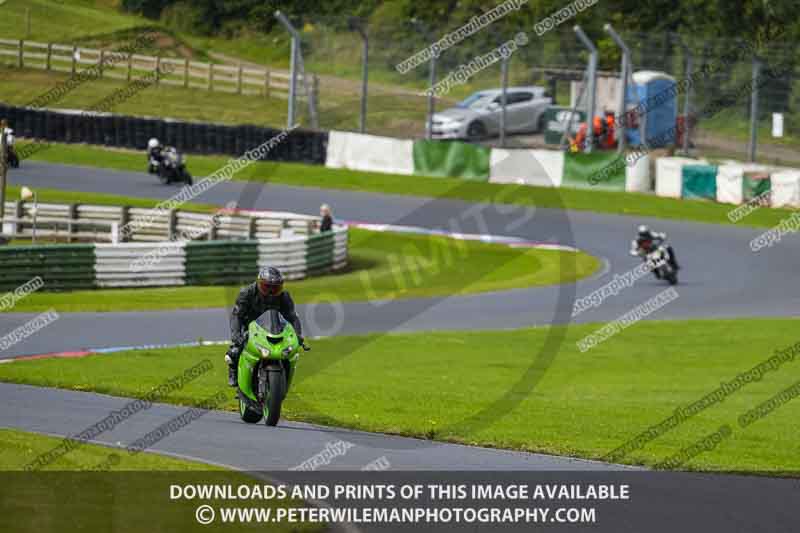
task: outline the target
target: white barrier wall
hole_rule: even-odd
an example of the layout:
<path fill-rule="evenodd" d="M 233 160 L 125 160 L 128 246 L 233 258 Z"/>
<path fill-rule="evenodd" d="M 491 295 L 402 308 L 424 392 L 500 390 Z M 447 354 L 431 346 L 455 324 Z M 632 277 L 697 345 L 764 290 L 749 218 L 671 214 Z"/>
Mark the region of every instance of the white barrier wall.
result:
<path fill-rule="evenodd" d="M 716 201 L 723 203 L 728 203 L 737 205 L 743 203 L 743 177 L 745 172 L 771 172 L 773 168 L 763 165 L 752 163 L 727 162 L 718 167 L 716 182 L 717 182 L 717 196 Z"/>
<path fill-rule="evenodd" d="M 564 161 L 564 153 L 560 151 L 536 150 L 509 150 L 492 148 L 490 155 L 490 174 L 489 181 L 493 183 L 511 183 L 550 187 L 560 187 L 562 180 Z"/>
<path fill-rule="evenodd" d="M 413 141 L 348 132 L 330 131 L 329 136 L 325 166 L 331 168 L 341 168 L 356 170 L 412 175 L 414 171 L 413 148 Z"/>
<path fill-rule="evenodd" d="M 699 164 L 706 164 L 705 160 L 699 160 L 683 157 L 662 157 L 656 160 L 656 195 L 664 197 L 682 198 L 682 169 L 684 165 Z"/>
<path fill-rule="evenodd" d="M 785 170 L 776 171 L 771 174 L 771 203 L 772 207 L 800 207 L 800 170 L 785 169 Z"/>
<path fill-rule="evenodd" d="M 632 165 L 626 165 L 626 177 L 625 190 L 628 192 L 652 192 L 653 186 L 650 170 L 650 156 L 646 154 L 636 160 Z"/>
<path fill-rule="evenodd" d="M 717 192 L 716 200 L 722 203 L 741 204 L 743 200 L 743 177 L 744 167 L 740 164 L 729 164 L 719 165 L 716 178 Z"/>

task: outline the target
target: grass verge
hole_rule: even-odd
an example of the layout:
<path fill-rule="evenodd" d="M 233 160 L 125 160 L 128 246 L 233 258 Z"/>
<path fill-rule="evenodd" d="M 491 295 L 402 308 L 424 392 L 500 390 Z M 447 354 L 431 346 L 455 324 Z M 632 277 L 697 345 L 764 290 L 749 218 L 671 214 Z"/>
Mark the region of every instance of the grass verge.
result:
<path fill-rule="evenodd" d="M 470 202 L 488 202 L 552 208 L 560 208 L 616 214 L 655 217 L 718 224 L 732 224 L 726 215 L 736 206 L 709 202 L 663 198 L 648 194 L 619 192 L 590 189 L 551 188 L 467 181 L 454 178 L 437 178 L 422 176 L 411 176 L 344 170 L 294 163 L 274 163 L 264 162 L 252 165 L 233 176 L 236 180 L 310 187 L 463 200 Z M 109 150 L 81 145 L 56 145 L 35 155 L 33 159 L 50 162 L 90 166 L 129 171 L 143 171 L 142 154 L 134 151 Z M 757 210 L 739 222 L 738 226 L 771 227 L 792 214 L 794 210 L 763 208 Z M 191 171 L 198 176 L 208 175 L 224 165 L 229 158 L 218 156 L 192 156 L 190 161 Z"/>
<path fill-rule="evenodd" d="M 173 458 L 148 452 L 133 454 L 128 454 L 123 450 L 92 444 L 83 444 L 67 454 L 63 455 L 45 467 L 46 470 L 69 471 L 84 471 L 88 470 L 119 471 L 144 470 L 167 471 L 222 471 L 223 469 L 203 463 Z M 29 432 L 0 428 L 0 470 L 19 470 L 39 456 L 50 451 L 59 446 L 64 439 Z"/>
<path fill-rule="evenodd" d="M 76 203 L 98 205 L 111 205 L 115 206 L 124 205 L 142 208 L 155 208 L 162 200 L 157 200 L 102 193 L 71 191 L 47 188 L 36 188 L 39 201 L 43 203 Z M 218 210 L 220 206 L 215 206 L 210 204 L 192 203 L 187 202 L 181 206 L 181 210 L 205 213 L 212 213 Z M 11 202 L 19 199 L 21 186 L 8 184 L 6 192 L 6 199 Z"/>
<path fill-rule="evenodd" d="M 285 403 L 285 415 L 292 419 L 416 437 L 597 459 L 711 392 L 796 341 L 796 319 L 745 319 L 654 322 L 636 324 L 583 354 L 574 344 L 598 325 L 570 325 L 564 342 L 537 387 L 530 393 L 514 385 L 534 362 L 530 359 L 543 345 L 549 329 L 539 328 L 497 332 L 440 332 L 339 337 L 316 340 L 313 352 L 302 359 L 297 380 Z M 800 401 L 789 401 L 749 427 L 739 427 L 738 417 L 797 382 L 797 359 L 746 385 L 621 459 L 625 463 L 654 466 L 728 423 L 733 433 L 713 449 L 691 458 L 680 468 L 691 470 L 783 474 L 800 472 L 800 456 L 793 428 L 800 413 Z M 93 356 L 77 360 L 59 359 L 17 362 L 0 366 L 0 380 L 136 397 L 205 356 L 218 361 L 219 347 L 187 349 L 152 350 Z M 167 400 L 181 404 L 192 404 L 216 390 L 226 377 L 222 363 Z M 494 403 L 513 387 L 515 404 L 471 425 L 458 423 Z"/>
<path fill-rule="evenodd" d="M 524 248 L 513 248 L 503 245 L 469 241 L 459 241 L 443 237 L 374 232 L 352 228 L 350 232 L 350 263 L 344 271 L 291 282 L 287 286 L 298 303 L 325 301 L 359 301 L 419 297 L 439 297 L 573 282 L 594 273 L 600 266 L 600 261 L 588 254 Z M 188 287 L 91 290 L 56 293 L 36 292 L 21 300 L 10 311 L 16 312 L 45 310 L 54 307 L 61 312 L 94 311 L 122 311 L 217 307 L 231 305 L 240 286 L 194 286 Z"/>

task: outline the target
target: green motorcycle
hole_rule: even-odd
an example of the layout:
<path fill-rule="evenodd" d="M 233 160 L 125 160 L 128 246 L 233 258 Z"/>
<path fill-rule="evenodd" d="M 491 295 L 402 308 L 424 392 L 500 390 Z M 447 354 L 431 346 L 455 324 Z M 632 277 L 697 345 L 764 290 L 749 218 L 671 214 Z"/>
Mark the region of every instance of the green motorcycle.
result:
<path fill-rule="evenodd" d="M 310 348 L 301 344 L 294 329 L 277 310 L 269 310 L 249 324 L 246 343 L 238 361 L 238 393 L 240 416 L 246 423 L 258 423 L 263 416 L 267 426 L 276 426 L 279 420 L 282 403 L 292 383 L 301 348 L 307 352 Z"/>

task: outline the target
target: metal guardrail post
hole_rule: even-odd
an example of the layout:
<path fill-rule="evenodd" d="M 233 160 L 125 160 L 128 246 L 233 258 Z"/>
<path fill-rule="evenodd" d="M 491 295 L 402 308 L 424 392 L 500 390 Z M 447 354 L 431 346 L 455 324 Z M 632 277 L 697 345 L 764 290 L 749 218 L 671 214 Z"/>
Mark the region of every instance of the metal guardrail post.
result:
<path fill-rule="evenodd" d="M 757 141 L 758 107 L 761 64 L 760 58 L 753 56 L 752 65 L 752 87 L 750 107 L 750 132 L 748 148 L 748 159 L 751 163 L 756 161 Z"/>
<path fill-rule="evenodd" d="M 7 178 L 7 169 L 8 165 L 7 156 L 7 136 L 6 131 L 7 123 L 5 119 L 0 120 L 0 233 L 3 233 L 2 220 L 4 216 L 6 186 Z"/>
<path fill-rule="evenodd" d="M 620 74 L 621 86 L 618 117 L 614 125 L 621 134 L 617 136 L 618 142 L 617 153 L 623 153 L 627 144 L 627 115 L 626 111 L 627 101 L 628 80 L 631 74 L 630 69 L 630 51 L 626 44 L 610 24 L 605 24 L 604 29 L 621 49 L 622 53 Z"/>
<path fill-rule="evenodd" d="M 363 26 L 363 21 L 355 17 L 351 17 L 348 21 L 351 30 L 355 30 L 360 36 L 362 40 L 362 74 L 361 97 L 359 129 L 360 133 L 365 133 L 366 129 L 367 95 L 368 95 L 368 65 L 369 43 L 368 36 Z"/>
<path fill-rule="evenodd" d="M 501 64 L 501 105 L 500 128 L 500 132 L 499 143 L 501 148 L 505 146 L 507 116 L 506 112 L 507 100 L 508 74 L 508 57 L 503 57 Z"/>
<path fill-rule="evenodd" d="M 170 209 L 168 212 L 168 232 L 167 239 L 171 241 L 175 239 L 177 231 L 176 232 L 177 222 L 177 211 L 174 209 Z"/>
<path fill-rule="evenodd" d="M 687 87 L 684 95 L 683 118 L 682 145 L 682 151 L 683 155 L 689 155 L 690 116 L 691 112 L 691 100 L 692 84 L 690 83 Z M 691 81 L 693 73 L 693 60 L 692 53 L 688 46 L 680 39 L 680 44 L 686 56 L 686 61 L 685 68 L 686 70 L 684 78 Z"/>
<path fill-rule="evenodd" d="M 78 204 L 74 203 L 68 205 L 68 216 L 69 220 L 67 234 L 67 242 L 72 242 L 72 235 L 74 226 L 71 222 L 77 221 L 78 217 Z"/>
<path fill-rule="evenodd" d="M 588 68 L 588 88 L 587 125 L 586 146 L 584 152 L 591 153 L 594 141 L 594 134 L 593 121 L 595 113 L 596 85 L 596 76 L 598 57 L 598 52 L 596 47 L 584 32 L 578 24 L 573 28 L 578 37 L 590 53 Z"/>
<path fill-rule="evenodd" d="M 292 128 L 295 124 L 296 88 L 297 76 L 298 58 L 300 42 L 300 35 L 281 11 L 277 10 L 274 15 L 284 26 L 290 34 L 291 38 L 290 75 L 287 124 L 287 128 Z"/>

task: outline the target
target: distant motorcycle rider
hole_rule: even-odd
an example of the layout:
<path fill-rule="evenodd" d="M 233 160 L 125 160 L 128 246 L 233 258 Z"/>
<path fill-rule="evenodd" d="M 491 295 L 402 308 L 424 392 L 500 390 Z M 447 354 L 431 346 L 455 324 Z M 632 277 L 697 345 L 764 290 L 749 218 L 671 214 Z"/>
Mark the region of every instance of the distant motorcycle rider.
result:
<path fill-rule="evenodd" d="M 156 173 L 159 166 L 162 161 L 162 152 L 164 147 L 157 138 L 151 138 L 148 142 L 148 147 L 147 154 L 150 173 Z"/>
<path fill-rule="evenodd" d="M 637 238 L 632 241 L 630 254 L 644 258 L 653 251 L 666 242 L 666 233 L 652 231 L 645 225 L 640 225 L 638 228 Z M 669 256 L 668 260 L 670 264 L 675 270 L 679 269 L 673 248 L 668 245 L 665 247 Z"/>
<path fill-rule="evenodd" d="M 280 271 L 274 267 L 266 267 L 261 269 L 255 282 L 241 289 L 233 308 L 230 320 L 231 334 L 231 344 L 226 354 L 225 359 L 229 366 L 228 384 L 233 387 L 237 386 L 238 361 L 247 339 L 246 335 L 249 323 L 257 318 L 270 309 L 277 309 L 294 328 L 301 346 L 304 342 L 300 320 L 295 311 L 295 305 L 288 291 L 283 291 L 284 279 Z"/>

